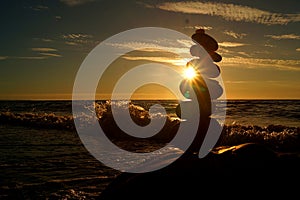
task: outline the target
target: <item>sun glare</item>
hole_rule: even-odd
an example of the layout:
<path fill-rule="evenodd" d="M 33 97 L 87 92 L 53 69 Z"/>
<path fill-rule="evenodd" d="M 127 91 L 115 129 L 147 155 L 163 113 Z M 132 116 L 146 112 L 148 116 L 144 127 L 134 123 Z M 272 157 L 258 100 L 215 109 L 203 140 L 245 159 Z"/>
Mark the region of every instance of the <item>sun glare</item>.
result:
<path fill-rule="evenodd" d="M 190 66 L 186 68 L 185 68 L 183 72 L 183 74 L 184 78 L 190 80 L 194 79 L 197 75 L 197 73 L 195 69 L 191 66 Z"/>

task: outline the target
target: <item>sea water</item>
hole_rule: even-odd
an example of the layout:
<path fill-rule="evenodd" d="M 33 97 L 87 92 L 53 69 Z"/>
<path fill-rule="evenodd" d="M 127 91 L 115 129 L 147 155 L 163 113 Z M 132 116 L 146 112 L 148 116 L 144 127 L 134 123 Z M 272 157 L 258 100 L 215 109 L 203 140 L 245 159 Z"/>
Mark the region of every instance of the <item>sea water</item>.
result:
<path fill-rule="evenodd" d="M 232 124 L 249 125 L 266 126 L 271 124 L 276 125 L 300 127 L 300 100 L 228 100 L 225 102 L 220 100 L 217 104 L 218 108 L 226 110 L 226 124 L 228 125 Z M 72 101 L 64 101 L 0 101 L 0 111 L 3 115 L 3 112 L 21 114 L 21 113 L 34 114 L 45 114 L 45 117 L 50 114 L 54 114 L 57 116 L 67 117 L 72 116 Z M 172 117 L 176 117 L 175 109 L 179 102 L 175 100 L 134 100 L 133 103 L 147 109 L 154 104 L 160 104 L 165 108 L 167 113 Z M 106 101 L 97 101 L 101 103 Z"/>
<path fill-rule="evenodd" d="M 105 166 L 93 157 L 82 144 L 74 127 L 71 101 L 0 101 L 0 198 L 29 199 L 35 198 L 40 199 L 54 198 L 59 199 L 67 198 L 82 199 L 96 199 L 105 188 L 120 172 Z M 228 100 L 227 102 L 221 101 L 216 103 L 219 111 L 226 111 L 226 118 L 219 145 L 231 145 L 246 142 L 258 142 L 268 144 L 281 151 L 299 151 L 300 115 L 300 100 Z M 165 109 L 171 124 L 176 122 L 177 118 L 175 111 L 178 102 L 174 100 L 137 100 L 131 102 L 133 106 L 131 112 L 137 113 L 137 119 L 146 114 L 150 106 L 154 104 L 161 104 Z M 94 108 L 100 118 L 108 112 L 109 102 L 103 101 L 97 101 Z M 133 145 L 136 149 L 147 148 L 143 151 L 150 151 L 162 145 L 154 142 L 150 144 L 140 142 Z"/>

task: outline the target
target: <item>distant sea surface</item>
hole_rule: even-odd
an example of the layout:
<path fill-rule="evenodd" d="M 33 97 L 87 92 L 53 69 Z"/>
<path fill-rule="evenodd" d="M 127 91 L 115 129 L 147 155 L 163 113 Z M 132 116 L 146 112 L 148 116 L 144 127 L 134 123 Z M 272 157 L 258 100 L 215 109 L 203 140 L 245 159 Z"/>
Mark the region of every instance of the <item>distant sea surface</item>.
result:
<path fill-rule="evenodd" d="M 249 125 L 266 126 L 271 124 L 275 125 L 292 126 L 300 127 L 300 100 L 227 100 L 226 102 L 222 101 L 217 103 L 217 108 L 226 110 L 226 124 L 229 125 L 233 123 L 243 125 Z M 7 113 L 18 114 L 27 113 L 29 118 L 31 114 L 43 114 L 44 112 L 46 119 L 49 114 L 54 114 L 57 116 L 72 116 L 72 101 L 0 101 L 0 113 L 9 112 Z M 147 109 L 151 105 L 158 103 L 165 107 L 166 110 L 172 118 L 176 116 L 175 111 L 178 102 L 174 100 L 137 100 L 132 102 Z"/>
<path fill-rule="evenodd" d="M 0 199 L 45 199 L 49 198 L 56 199 L 96 199 L 105 188 L 120 172 L 105 166 L 91 156 L 81 143 L 73 124 L 72 107 L 72 101 L 0 101 Z M 239 139 L 243 142 L 258 141 L 288 151 L 299 151 L 300 111 L 300 100 L 230 100 L 217 102 L 217 108 L 221 111 L 226 111 L 225 130 L 222 145 L 231 145 Z M 175 109 L 179 102 L 171 100 L 139 100 L 131 102 L 135 105 L 148 109 L 151 104 L 158 103 L 165 107 L 166 111 L 171 118 L 176 118 Z M 100 105 L 100 113 L 106 112 Z M 107 103 L 104 101 L 98 101 L 99 105 Z"/>
<path fill-rule="evenodd" d="M 245 125 L 252 125 L 265 126 L 273 124 L 274 125 L 290 126 L 294 126 L 299 127 L 300 125 L 300 100 L 231 100 L 227 101 L 226 114 L 226 124 L 235 123 Z"/>

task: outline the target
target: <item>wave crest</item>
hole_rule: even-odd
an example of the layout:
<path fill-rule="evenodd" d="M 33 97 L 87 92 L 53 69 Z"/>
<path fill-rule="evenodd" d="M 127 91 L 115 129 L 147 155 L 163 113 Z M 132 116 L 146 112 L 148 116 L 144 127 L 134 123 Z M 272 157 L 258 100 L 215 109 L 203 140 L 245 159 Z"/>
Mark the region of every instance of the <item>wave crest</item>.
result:
<path fill-rule="evenodd" d="M 248 142 L 263 143 L 276 149 L 291 150 L 295 150 L 299 151 L 300 143 L 300 127 L 292 127 L 280 125 L 269 125 L 264 127 L 253 125 L 246 126 L 235 124 L 224 125 L 223 130 L 219 139 L 217 145 L 235 145 Z M 130 115 L 133 121 L 140 126 L 145 126 L 150 123 L 151 117 L 166 118 L 166 123 L 162 130 L 157 134 L 150 138 L 166 142 L 171 140 L 177 132 L 180 123 L 180 119 L 172 118 L 168 115 L 166 116 L 160 113 L 156 113 L 150 117 L 148 110 L 131 102 L 127 103 L 121 101 L 115 102 L 107 101 L 105 102 L 95 102 L 90 108 L 96 115 L 99 121 L 99 123 L 108 137 L 113 140 L 116 139 L 132 139 L 135 137 L 129 137 L 119 129 L 114 120 L 111 108 L 112 103 L 116 103 L 119 108 L 124 109 L 129 109 Z M 74 120 L 72 114 L 64 114 L 59 115 L 54 113 L 35 113 L 31 112 L 25 113 L 20 113 L 8 111 L 4 112 L 0 112 L 0 124 L 18 126 L 24 126 L 34 128 L 56 129 L 63 130 L 75 130 Z"/>

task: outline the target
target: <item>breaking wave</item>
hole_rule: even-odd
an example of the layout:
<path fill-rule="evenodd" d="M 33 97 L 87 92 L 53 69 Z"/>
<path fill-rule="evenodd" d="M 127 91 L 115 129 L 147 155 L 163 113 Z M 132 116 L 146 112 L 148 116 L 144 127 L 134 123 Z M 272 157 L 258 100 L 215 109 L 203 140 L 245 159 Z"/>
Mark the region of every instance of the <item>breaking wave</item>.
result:
<path fill-rule="evenodd" d="M 266 144 L 277 149 L 288 149 L 299 150 L 300 145 L 300 127 L 293 127 L 281 125 L 272 125 L 264 126 L 248 125 L 248 126 L 236 124 L 232 124 L 230 125 L 224 125 L 223 130 L 218 142 L 219 145 L 234 145 L 247 142 L 254 142 Z M 53 112 L 47 113 L 21 112 L 3 111 L 5 112 L 0 112 L 0 124 L 4 125 L 23 126 L 34 128 L 56 129 L 63 130 L 70 130 L 75 131 L 74 119 L 71 113 L 67 114 L 57 114 Z M 180 122 L 180 120 L 169 115 L 166 116 L 160 113 L 150 116 L 148 110 L 131 102 L 129 104 L 129 108 L 127 106 L 124 102 L 120 101 L 116 102 L 118 107 L 122 109 L 129 109 L 133 121 L 140 126 L 144 126 L 150 123 L 151 117 L 166 118 L 166 123 L 162 130 L 152 138 L 166 142 L 170 141 L 176 133 Z M 98 102 L 93 104 L 90 109 L 94 112 L 98 118 L 100 124 L 107 136 L 111 139 L 130 139 L 119 129 L 114 120 L 111 109 L 112 101 L 107 101 L 103 102 Z"/>

